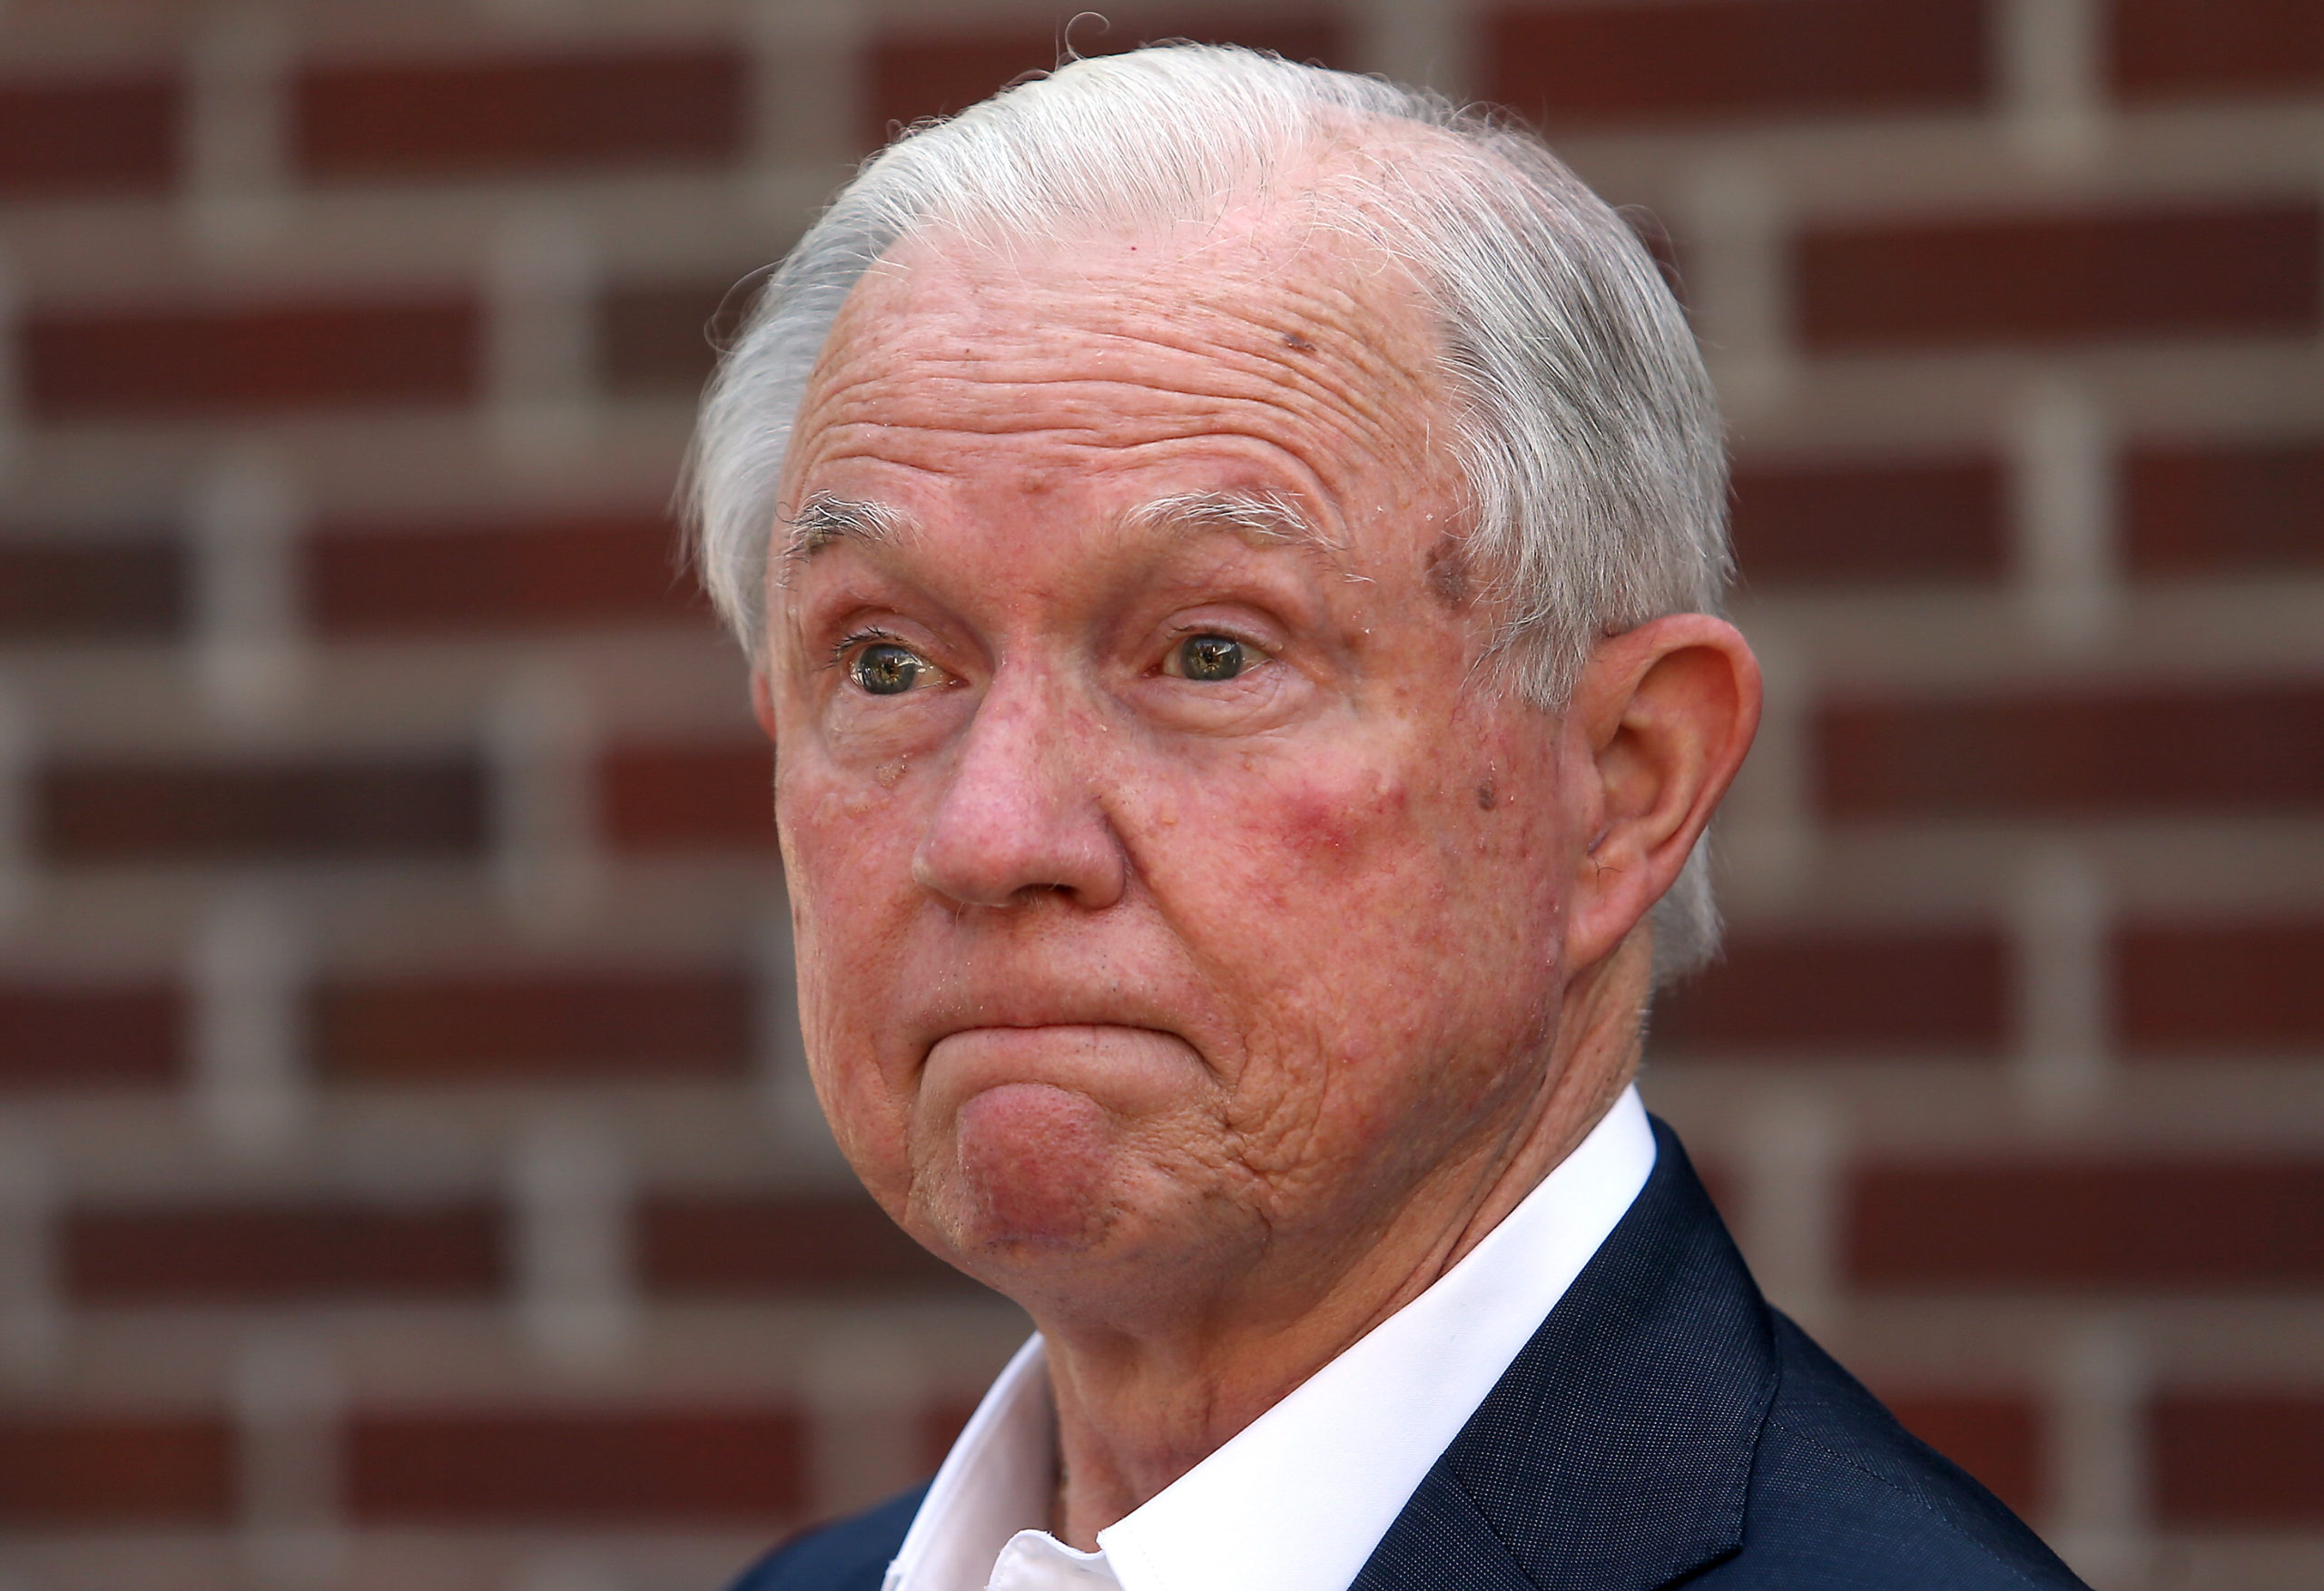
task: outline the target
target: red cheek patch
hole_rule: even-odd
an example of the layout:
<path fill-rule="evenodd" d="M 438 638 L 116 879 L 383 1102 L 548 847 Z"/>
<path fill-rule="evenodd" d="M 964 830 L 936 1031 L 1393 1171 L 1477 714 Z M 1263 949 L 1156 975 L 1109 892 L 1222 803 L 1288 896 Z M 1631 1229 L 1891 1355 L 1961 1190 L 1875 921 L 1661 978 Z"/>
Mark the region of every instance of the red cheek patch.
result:
<path fill-rule="evenodd" d="M 1109 1221 L 1110 1206 L 1105 1184 L 1114 1149 L 1110 1125 L 1104 1111 L 1086 1096 L 1045 1084 L 1008 1084 L 983 1091 L 962 1105 L 956 1121 L 956 1154 L 971 1230 L 962 1235 L 976 1246 L 1085 1247 L 1101 1238 Z"/>
<path fill-rule="evenodd" d="M 1409 795 L 1403 785 L 1392 781 L 1359 779 L 1342 783 L 1318 783 L 1275 792 L 1275 816 L 1272 828 L 1280 840 L 1281 850 L 1341 869 L 1359 864 L 1382 836 L 1393 831 L 1409 811 Z"/>

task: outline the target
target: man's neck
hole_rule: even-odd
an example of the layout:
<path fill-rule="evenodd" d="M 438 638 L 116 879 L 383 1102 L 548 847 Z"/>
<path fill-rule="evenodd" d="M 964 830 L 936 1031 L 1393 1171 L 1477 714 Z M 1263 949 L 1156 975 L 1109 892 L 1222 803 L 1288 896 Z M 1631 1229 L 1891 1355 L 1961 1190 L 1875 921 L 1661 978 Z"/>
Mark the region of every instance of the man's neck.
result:
<path fill-rule="evenodd" d="M 1094 1550 L 1097 1533 L 1170 1485 L 1452 1269 L 1581 1144 L 1629 1085 L 1638 1065 L 1650 947 L 1642 934 L 1574 987 L 1560 1028 L 1561 1039 L 1525 1111 L 1467 1156 L 1438 1167 L 1380 1230 L 1299 1293 L 1263 1300 L 1223 1296 L 1207 1308 L 1173 1311 L 1167 1329 L 1137 1332 L 1034 1312 L 1045 1336 L 1059 1420 L 1059 1474 L 1051 1529 L 1074 1547 Z"/>

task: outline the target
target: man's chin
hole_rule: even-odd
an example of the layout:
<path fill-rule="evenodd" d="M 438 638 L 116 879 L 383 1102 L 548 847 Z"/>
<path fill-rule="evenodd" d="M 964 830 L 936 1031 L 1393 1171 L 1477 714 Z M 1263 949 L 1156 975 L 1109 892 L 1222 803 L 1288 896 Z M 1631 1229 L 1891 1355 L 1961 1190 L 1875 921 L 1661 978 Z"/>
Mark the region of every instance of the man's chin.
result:
<path fill-rule="evenodd" d="M 950 1164 L 931 1190 L 937 1207 L 930 1212 L 966 1263 L 976 1268 L 1100 1249 L 1116 1213 L 1109 1185 L 1117 1147 L 1115 1129 L 1103 1108 L 1085 1095 L 1043 1083 L 1009 1083 L 981 1090 L 962 1103 L 953 1118 Z"/>

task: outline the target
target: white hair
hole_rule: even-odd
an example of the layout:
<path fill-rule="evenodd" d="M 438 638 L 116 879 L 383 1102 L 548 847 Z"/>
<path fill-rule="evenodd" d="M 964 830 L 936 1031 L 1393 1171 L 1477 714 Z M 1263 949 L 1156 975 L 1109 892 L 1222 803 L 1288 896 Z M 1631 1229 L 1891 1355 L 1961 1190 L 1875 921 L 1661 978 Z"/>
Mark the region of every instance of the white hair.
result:
<path fill-rule="evenodd" d="M 1462 553 L 1503 615 L 1496 658 L 1527 699 L 1561 707 L 1597 640 L 1669 612 L 1718 611 L 1728 576 L 1725 455 L 1714 395 L 1683 313 L 1632 230 L 1527 131 L 1424 93 L 1242 49 L 1179 44 L 1071 62 L 948 120 L 918 125 L 870 161 L 779 266 L 707 390 L 688 478 L 700 564 L 714 604 L 755 657 L 763 643 L 768 562 L 784 457 L 804 390 L 842 305 L 863 273 L 903 239 L 937 231 L 1000 248 L 1080 228 L 1206 220 L 1236 195 L 1305 202 L 1317 226 L 1339 229 L 1403 263 L 1431 302 L 1455 413 L 1447 439 L 1471 511 Z M 1656 983 L 1697 967 L 1716 953 L 1719 926 L 1702 846 L 1655 911 Z"/>

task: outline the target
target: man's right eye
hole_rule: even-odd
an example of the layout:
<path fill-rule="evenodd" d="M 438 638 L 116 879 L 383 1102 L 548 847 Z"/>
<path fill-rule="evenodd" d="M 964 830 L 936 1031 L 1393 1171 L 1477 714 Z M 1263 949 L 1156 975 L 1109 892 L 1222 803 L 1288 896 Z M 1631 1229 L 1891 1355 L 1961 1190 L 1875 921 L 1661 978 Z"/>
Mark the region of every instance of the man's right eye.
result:
<path fill-rule="evenodd" d="M 894 695 L 910 692 L 924 675 L 935 672 L 921 659 L 903 646 L 885 643 L 868 645 L 850 663 L 850 673 L 856 684 L 869 693 L 876 695 Z"/>

